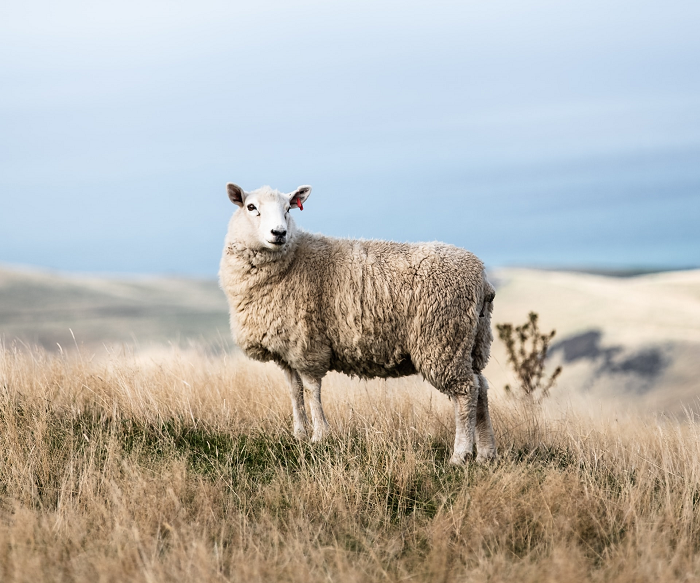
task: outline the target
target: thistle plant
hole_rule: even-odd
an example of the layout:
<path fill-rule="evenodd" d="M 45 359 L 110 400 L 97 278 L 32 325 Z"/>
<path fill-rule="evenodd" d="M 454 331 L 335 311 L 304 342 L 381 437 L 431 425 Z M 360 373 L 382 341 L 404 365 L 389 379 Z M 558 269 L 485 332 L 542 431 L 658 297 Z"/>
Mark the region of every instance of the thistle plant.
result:
<path fill-rule="evenodd" d="M 550 343 L 556 333 L 555 329 L 548 333 L 542 333 L 538 326 L 538 313 L 530 312 L 526 323 L 515 327 L 508 323 L 496 325 L 499 337 L 507 347 L 508 361 L 511 365 L 518 380 L 521 395 L 535 402 L 539 402 L 549 396 L 549 392 L 563 368 L 559 365 L 548 378 L 545 372 L 545 363 Z M 505 390 L 511 394 L 512 390 L 510 385 L 506 385 Z"/>

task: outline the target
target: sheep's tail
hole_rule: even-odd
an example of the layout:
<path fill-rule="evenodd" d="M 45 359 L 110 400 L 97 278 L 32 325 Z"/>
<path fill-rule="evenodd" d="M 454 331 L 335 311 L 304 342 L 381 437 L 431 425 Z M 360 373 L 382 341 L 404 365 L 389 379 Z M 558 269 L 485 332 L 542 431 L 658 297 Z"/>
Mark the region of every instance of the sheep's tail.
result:
<path fill-rule="evenodd" d="M 483 279 L 482 302 L 478 320 L 477 329 L 474 345 L 472 352 L 472 367 L 475 372 L 480 373 L 487 364 L 490 354 L 490 349 L 493 338 L 491 327 L 491 316 L 493 308 L 493 302 L 495 298 L 495 290 L 484 274 Z"/>

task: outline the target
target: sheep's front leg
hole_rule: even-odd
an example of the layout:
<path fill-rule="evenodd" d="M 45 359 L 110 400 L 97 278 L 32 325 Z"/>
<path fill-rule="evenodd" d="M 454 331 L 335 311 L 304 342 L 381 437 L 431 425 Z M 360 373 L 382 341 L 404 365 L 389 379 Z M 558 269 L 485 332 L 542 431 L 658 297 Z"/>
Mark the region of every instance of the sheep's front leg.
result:
<path fill-rule="evenodd" d="M 310 395 L 310 404 L 313 429 L 312 441 L 317 442 L 322 440 L 330 430 L 330 428 L 325 416 L 322 406 L 321 397 L 321 379 L 302 376 L 303 383 Z"/>
<path fill-rule="evenodd" d="M 304 390 L 302 381 L 298 373 L 294 370 L 285 368 L 284 371 L 289 386 L 291 397 L 293 412 L 293 418 L 294 434 L 297 439 L 305 439 L 307 435 L 306 425 L 308 424 L 304 401 Z"/>
<path fill-rule="evenodd" d="M 456 465 L 463 465 L 467 457 L 473 454 L 476 421 L 477 417 L 478 380 L 475 374 L 473 378 L 470 382 L 461 383 L 455 387 L 455 393 L 452 399 L 454 403 L 456 428 L 455 441 L 453 454 L 449 462 Z"/>

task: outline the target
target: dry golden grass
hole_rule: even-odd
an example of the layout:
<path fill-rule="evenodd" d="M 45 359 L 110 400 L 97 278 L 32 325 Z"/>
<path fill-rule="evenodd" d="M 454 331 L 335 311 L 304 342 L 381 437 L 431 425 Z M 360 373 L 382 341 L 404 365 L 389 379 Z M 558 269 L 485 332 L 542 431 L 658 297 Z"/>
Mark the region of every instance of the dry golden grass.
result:
<path fill-rule="evenodd" d="M 291 435 L 291 408 L 281 375 L 273 368 L 236 358 L 175 351 L 147 358 L 119 352 L 101 360 L 3 348 L 0 353 L 0 581 L 387 581 L 690 581 L 700 579 L 700 434 L 694 420 L 604 419 L 573 410 L 546 413 L 503 399 L 491 405 L 502 458 L 497 464 L 456 469 L 447 465 L 453 436 L 451 406 L 444 397 L 417 380 L 361 382 L 331 375 L 325 383 L 324 396 L 334 435 L 324 444 L 297 443 Z"/>

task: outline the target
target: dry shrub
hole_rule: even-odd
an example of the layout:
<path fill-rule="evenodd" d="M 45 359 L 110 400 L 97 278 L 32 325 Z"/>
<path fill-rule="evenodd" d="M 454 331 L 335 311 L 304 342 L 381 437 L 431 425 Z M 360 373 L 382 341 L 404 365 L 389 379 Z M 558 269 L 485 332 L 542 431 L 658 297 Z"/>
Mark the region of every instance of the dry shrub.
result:
<path fill-rule="evenodd" d="M 528 422 L 516 401 L 496 401 L 491 405 L 502 457 L 498 464 L 454 468 L 447 464 L 454 430 L 449 400 L 418 380 L 360 382 L 329 374 L 324 395 L 334 434 L 323 444 L 299 443 L 291 435 L 291 407 L 282 377 L 274 367 L 249 362 L 238 356 L 215 357 L 195 352 L 174 352 L 148 357 L 118 351 L 103 359 L 7 349 L 0 351 L 0 581 L 368 581 L 372 580 L 455 581 L 689 581 L 699 579 L 700 436 L 694 419 L 683 422 L 649 419 L 606 420 L 571 411 L 556 414 L 532 408 Z"/>
<path fill-rule="evenodd" d="M 563 368 L 559 365 L 548 378 L 544 372 L 549 345 L 556 333 L 555 329 L 546 334 L 540 332 L 538 325 L 538 314 L 530 312 L 526 323 L 519 326 L 514 326 L 510 323 L 496 324 L 499 339 L 505 344 L 509 363 L 519 381 L 520 395 L 536 403 L 549 396 L 549 392 Z M 505 385 L 506 392 L 511 392 L 511 386 Z"/>

